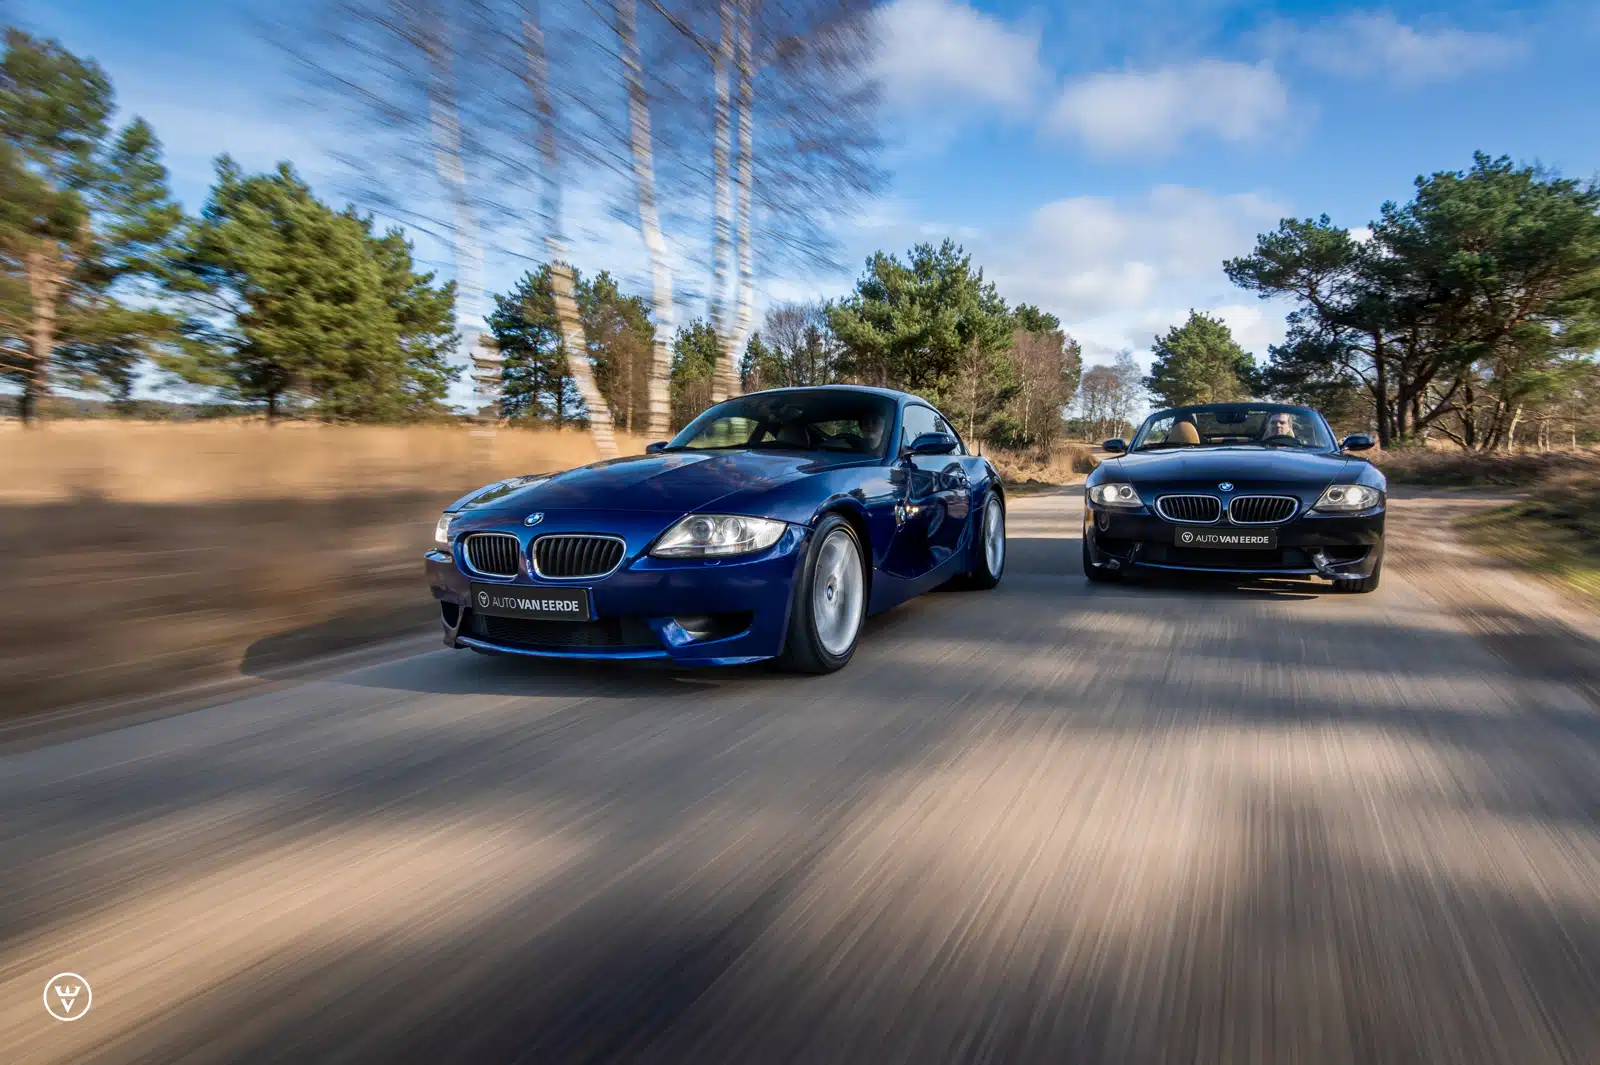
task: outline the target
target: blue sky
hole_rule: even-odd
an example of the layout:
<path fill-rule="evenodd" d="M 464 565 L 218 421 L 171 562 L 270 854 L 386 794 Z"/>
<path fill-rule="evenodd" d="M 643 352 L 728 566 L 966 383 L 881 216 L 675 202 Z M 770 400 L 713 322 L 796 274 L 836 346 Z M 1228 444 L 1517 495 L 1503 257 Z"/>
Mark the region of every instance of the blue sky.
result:
<path fill-rule="evenodd" d="M 1153 336 L 1197 308 L 1220 313 L 1258 358 L 1282 333 L 1282 311 L 1229 287 L 1219 265 L 1285 216 L 1327 214 L 1353 229 L 1369 221 L 1385 199 L 1405 199 L 1418 173 L 1468 166 L 1474 149 L 1540 162 L 1577 177 L 1600 173 L 1600 8 L 1591 3 L 1391 5 L 1094 0 L 1047 6 L 985 0 L 897 0 L 882 11 L 884 116 L 893 180 L 883 197 L 841 223 L 846 266 L 835 274 L 762 276 L 762 300 L 844 294 L 867 253 L 949 235 L 963 243 L 1010 300 L 1035 302 L 1058 314 L 1096 362 L 1127 346 L 1143 356 Z M 191 209 L 203 202 L 213 155 L 226 150 L 254 169 L 287 157 L 334 195 L 327 130 L 294 102 L 295 84 L 283 57 L 260 39 L 245 8 L 218 0 L 59 0 L 19 7 L 25 24 L 104 64 L 126 110 L 149 118 L 167 146 L 175 188 Z M 637 235 L 595 208 L 573 253 L 585 269 L 608 266 L 647 289 Z M 515 258 L 491 256 L 488 287 L 504 289 L 521 267 Z M 449 274 L 448 251 L 421 237 L 418 252 Z M 684 262 L 699 235 L 676 234 Z M 703 288 L 699 277 L 683 277 L 685 289 Z M 679 320 L 702 308 L 681 306 Z"/>

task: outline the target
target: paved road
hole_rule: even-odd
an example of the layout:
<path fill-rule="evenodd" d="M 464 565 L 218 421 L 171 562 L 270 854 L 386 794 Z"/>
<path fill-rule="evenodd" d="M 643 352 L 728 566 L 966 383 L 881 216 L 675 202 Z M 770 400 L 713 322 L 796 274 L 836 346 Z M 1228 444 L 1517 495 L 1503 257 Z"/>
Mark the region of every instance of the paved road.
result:
<path fill-rule="evenodd" d="M 441 651 L 0 759 L 0 1057 L 6 1062 L 873 1062 L 1228 1063 L 1600 1061 L 1600 720 L 1581 680 L 1509 660 L 1396 571 L 1373 597 L 1191 586 L 1087 587 L 1077 570 L 1076 499 L 1057 495 L 1016 501 L 1008 577 L 996 592 L 934 594 L 874 621 L 851 668 L 829 678 L 530 666 Z M 91 980 L 93 1009 L 76 1024 L 50 1021 L 40 999 L 47 977 L 68 969 Z"/>

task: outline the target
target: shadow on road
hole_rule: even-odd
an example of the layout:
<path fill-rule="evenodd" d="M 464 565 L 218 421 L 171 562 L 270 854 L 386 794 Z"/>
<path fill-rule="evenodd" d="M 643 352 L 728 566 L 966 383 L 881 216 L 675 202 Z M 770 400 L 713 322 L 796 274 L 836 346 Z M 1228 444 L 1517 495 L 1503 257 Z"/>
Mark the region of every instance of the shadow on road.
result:
<path fill-rule="evenodd" d="M 1278 585 L 1159 580 L 1130 586 L 1085 584 L 1073 538 L 1013 538 L 1009 574 L 998 590 L 924 597 L 872 621 L 851 667 L 827 678 L 501 659 L 439 651 L 227 708 L 211 740 L 169 720 L 56 787 L 0 784 L 9 819 L 0 840 L 0 942 L 18 950 L 40 934 L 182 936 L 150 902 L 219 931 L 166 970 L 194 987 L 78 1048 L 74 1061 L 782 1062 L 1411 1063 L 1584 1062 L 1600 1044 L 1600 758 L 1595 717 L 1540 664 L 1503 666 L 1472 633 L 1392 588 L 1355 598 Z M 285 922 L 279 938 L 248 942 L 225 919 L 271 926 L 269 910 Z M 1505 614 L 1513 654 L 1551 640 Z M 412 857 L 384 873 L 375 857 L 409 844 Z"/>

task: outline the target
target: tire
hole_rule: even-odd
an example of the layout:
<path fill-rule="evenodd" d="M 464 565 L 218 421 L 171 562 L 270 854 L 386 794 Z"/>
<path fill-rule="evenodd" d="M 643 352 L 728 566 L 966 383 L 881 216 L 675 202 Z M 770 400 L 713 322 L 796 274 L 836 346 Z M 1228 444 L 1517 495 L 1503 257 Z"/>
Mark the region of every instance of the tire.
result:
<path fill-rule="evenodd" d="M 1120 581 L 1121 573 L 1096 566 L 1091 561 L 1089 543 L 1086 536 L 1082 541 L 1082 565 L 1085 576 L 1091 583 L 1116 583 Z"/>
<path fill-rule="evenodd" d="M 784 649 L 776 661 L 778 668 L 801 673 L 824 674 L 840 670 L 853 656 L 866 615 L 867 597 L 866 563 L 859 539 L 852 526 L 838 515 L 827 515 L 819 522 L 796 577 L 791 602 L 789 623 Z"/>
<path fill-rule="evenodd" d="M 1332 590 L 1337 594 L 1365 594 L 1374 591 L 1379 587 L 1383 560 L 1383 549 L 1381 542 L 1378 548 L 1378 556 L 1371 575 L 1364 578 L 1352 580 L 1337 580 L 1332 583 Z"/>
<path fill-rule="evenodd" d="M 960 589 L 977 590 L 988 590 L 997 586 L 1003 576 L 1007 554 L 1006 543 L 1004 503 L 996 493 L 991 492 L 985 499 L 977 539 L 973 546 L 977 556 L 973 569 L 956 577 L 950 584 Z M 994 549 L 990 549 L 990 535 L 997 535 L 998 539 Z M 991 529 L 991 521 L 995 524 L 996 529 Z"/>

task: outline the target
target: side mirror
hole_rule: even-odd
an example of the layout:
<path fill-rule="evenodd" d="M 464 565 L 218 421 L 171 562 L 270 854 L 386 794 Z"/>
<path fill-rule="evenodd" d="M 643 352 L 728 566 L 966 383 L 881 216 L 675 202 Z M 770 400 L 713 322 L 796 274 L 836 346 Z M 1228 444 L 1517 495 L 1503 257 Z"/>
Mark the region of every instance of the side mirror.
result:
<path fill-rule="evenodd" d="M 1340 448 L 1344 451 L 1361 451 L 1373 448 L 1376 444 L 1370 435 L 1362 433 L 1348 435 L 1341 443 Z"/>
<path fill-rule="evenodd" d="M 646 453 L 654 454 L 662 452 L 668 445 L 668 441 L 656 441 L 646 445 L 645 449 Z"/>
<path fill-rule="evenodd" d="M 1113 438 L 1103 441 L 1101 446 L 1104 451 L 1111 453 L 1118 453 L 1125 452 L 1128 446 L 1126 441 L 1120 438 Z"/>
<path fill-rule="evenodd" d="M 954 437 L 942 432 L 932 432 L 922 434 L 915 438 L 906 452 L 913 455 L 936 455 L 951 454 L 957 450 L 957 442 Z"/>

